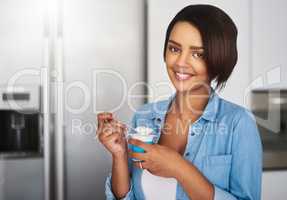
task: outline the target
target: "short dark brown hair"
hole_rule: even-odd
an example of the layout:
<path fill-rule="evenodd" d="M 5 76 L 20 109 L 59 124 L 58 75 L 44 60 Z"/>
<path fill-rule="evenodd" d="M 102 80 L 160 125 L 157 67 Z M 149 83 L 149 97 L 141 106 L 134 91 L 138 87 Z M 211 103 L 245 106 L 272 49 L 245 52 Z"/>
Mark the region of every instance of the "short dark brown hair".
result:
<path fill-rule="evenodd" d="M 173 18 L 168 27 L 166 32 L 166 36 L 164 46 L 164 61 L 165 59 L 167 45 L 171 31 L 177 22 L 187 22 L 196 27 L 199 31 L 201 35 L 203 41 L 204 53 L 204 58 L 207 65 L 207 69 L 210 80 L 215 80 L 217 83 L 216 88 L 222 89 L 225 85 L 233 70 L 237 62 L 238 53 L 237 52 L 237 30 L 236 26 L 232 20 L 225 12 L 218 8 L 214 6 L 208 5 L 191 5 L 184 8 Z"/>

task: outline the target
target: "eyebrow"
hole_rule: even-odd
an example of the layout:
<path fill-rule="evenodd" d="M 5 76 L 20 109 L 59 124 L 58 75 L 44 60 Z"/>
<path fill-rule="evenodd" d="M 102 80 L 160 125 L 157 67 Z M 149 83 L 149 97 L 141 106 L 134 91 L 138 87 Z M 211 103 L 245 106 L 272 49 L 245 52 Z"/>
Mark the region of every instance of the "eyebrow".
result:
<path fill-rule="evenodd" d="M 190 49 L 197 50 L 204 50 L 204 48 L 199 46 L 190 46 Z M 182 46 L 180 44 L 172 40 L 168 40 L 169 43 L 172 43 L 178 46 Z"/>

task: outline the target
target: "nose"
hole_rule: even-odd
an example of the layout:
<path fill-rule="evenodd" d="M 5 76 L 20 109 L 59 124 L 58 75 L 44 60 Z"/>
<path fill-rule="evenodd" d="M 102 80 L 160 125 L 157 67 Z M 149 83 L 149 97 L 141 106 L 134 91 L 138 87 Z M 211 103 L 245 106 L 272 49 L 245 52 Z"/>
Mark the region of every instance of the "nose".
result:
<path fill-rule="evenodd" d="M 188 65 L 188 54 L 184 52 L 182 52 L 178 57 L 176 61 L 176 65 L 179 67 L 187 67 Z"/>

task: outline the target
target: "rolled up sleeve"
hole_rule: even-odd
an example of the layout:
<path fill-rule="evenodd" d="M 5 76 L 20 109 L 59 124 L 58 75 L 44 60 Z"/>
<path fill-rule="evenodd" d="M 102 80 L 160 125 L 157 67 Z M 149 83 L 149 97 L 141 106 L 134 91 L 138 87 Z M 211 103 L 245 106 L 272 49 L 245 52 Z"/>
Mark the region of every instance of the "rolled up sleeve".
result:
<path fill-rule="evenodd" d="M 117 200 L 117 199 L 114 195 L 112 191 L 111 182 L 111 173 L 107 178 L 105 184 L 105 191 L 106 199 L 109 200 Z M 123 200 L 135 200 L 133 192 L 133 187 L 132 180 L 130 184 L 130 189 L 129 191 L 124 198 L 120 199 Z"/>
<path fill-rule="evenodd" d="M 222 189 L 214 185 L 214 200 L 232 200 L 236 199 L 241 200 L 261 200 L 261 190 L 262 168 L 262 145 L 254 116 L 248 111 L 246 110 L 242 112 L 234 128 L 233 133 L 232 152 L 233 156 L 232 161 L 230 179 L 230 186 L 228 191 Z"/>

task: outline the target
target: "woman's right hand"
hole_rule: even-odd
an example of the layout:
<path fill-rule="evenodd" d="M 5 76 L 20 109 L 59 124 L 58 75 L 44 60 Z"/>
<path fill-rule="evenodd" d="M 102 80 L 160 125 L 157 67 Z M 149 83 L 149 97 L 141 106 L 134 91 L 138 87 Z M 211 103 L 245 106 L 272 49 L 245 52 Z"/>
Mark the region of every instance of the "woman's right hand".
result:
<path fill-rule="evenodd" d="M 114 157 L 119 157 L 127 155 L 127 142 L 125 138 L 125 136 L 126 126 L 123 124 L 114 119 L 112 113 L 100 113 L 97 115 L 98 123 L 97 135 L 99 139 L 99 140 L 112 155 Z"/>

